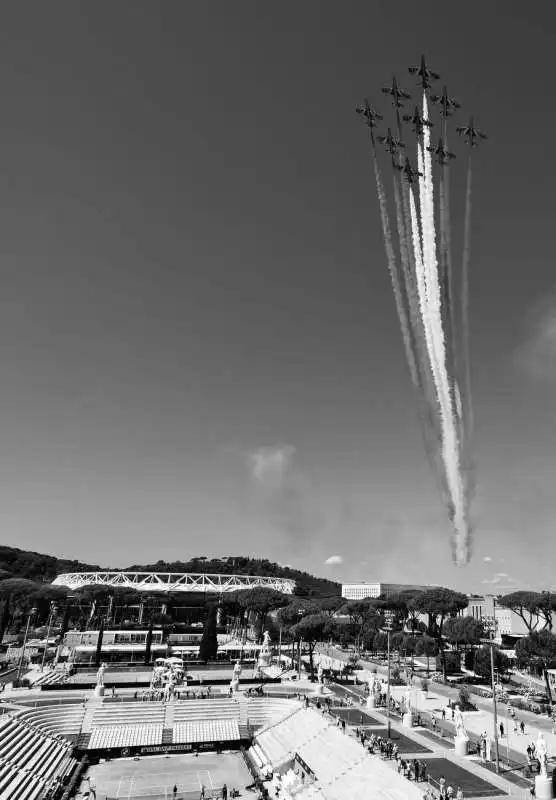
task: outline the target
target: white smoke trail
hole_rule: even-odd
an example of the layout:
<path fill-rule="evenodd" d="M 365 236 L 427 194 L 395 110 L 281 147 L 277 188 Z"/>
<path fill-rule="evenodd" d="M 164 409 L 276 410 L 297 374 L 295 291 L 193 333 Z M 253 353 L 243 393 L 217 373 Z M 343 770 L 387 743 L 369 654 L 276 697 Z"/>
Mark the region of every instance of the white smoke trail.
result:
<path fill-rule="evenodd" d="M 469 344 L 469 269 L 471 246 L 471 209 L 472 187 L 472 159 L 470 150 L 467 178 L 465 215 L 464 230 L 464 247 L 462 265 L 462 302 L 461 307 L 462 321 L 462 349 L 464 397 L 466 429 L 466 437 L 468 441 L 473 437 L 474 418 L 471 393 L 470 361 Z"/>
<path fill-rule="evenodd" d="M 404 303 L 396 262 L 395 251 L 393 246 L 392 237 L 385 193 L 375 152 L 373 157 L 377 190 L 386 255 L 389 270 L 394 293 L 396 308 L 401 328 L 404 347 L 410 371 L 411 379 L 415 387 L 419 389 L 419 379 L 416 360 L 411 339 L 409 323 Z"/>
<path fill-rule="evenodd" d="M 452 522 L 455 533 L 455 558 L 458 565 L 464 565 L 468 559 L 469 534 L 466 513 L 465 493 L 460 466 L 460 443 L 458 438 L 448 374 L 446 367 L 446 344 L 442 322 L 440 286 L 438 276 L 438 265 L 436 249 L 436 237 L 434 213 L 434 197 L 431 156 L 428 148 L 430 144 L 430 133 L 428 126 L 424 126 L 423 141 L 423 179 L 421 203 L 423 240 L 423 261 L 427 290 L 427 320 L 431 344 L 430 357 L 440 409 L 440 415 L 442 430 L 442 449 L 447 483 L 452 502 L 453 515 Z M 424 92 L 423 99 L 423 120 L 429 120 L 427 98 Z"/>

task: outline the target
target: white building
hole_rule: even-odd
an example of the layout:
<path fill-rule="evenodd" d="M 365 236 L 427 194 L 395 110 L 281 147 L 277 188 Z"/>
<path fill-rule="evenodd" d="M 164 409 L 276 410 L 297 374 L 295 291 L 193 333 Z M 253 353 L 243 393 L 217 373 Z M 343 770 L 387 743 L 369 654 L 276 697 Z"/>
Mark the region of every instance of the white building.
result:
<path fill-rule="evenodd" d="M 468 595 L 469 601 L 468 607 L 461 612 L 461 616 L 471 616 L 479 621 L 494 617 L 497 624 L 494 640 L 500 644 L 503 635 L 518 637 L 528 636 L 529 631 L 522 618 L 513 610 L 500 605 L 494 595 Z M 533 614 L 532 623 L 533 630 L 542 630 L 544 626 L 544 619 Z"/>
<path fill-rule="evenodd" d="M 372 582 L 358 582 L 342 584 L 342 597 L 348 600 L 359 600 L 367 598 L 376 598 L 380 596 L 390 598 L 399 594 L 405 591 L 424 591 L 433 588 L 429 585 L 414 585 L 394 583 Z"/>

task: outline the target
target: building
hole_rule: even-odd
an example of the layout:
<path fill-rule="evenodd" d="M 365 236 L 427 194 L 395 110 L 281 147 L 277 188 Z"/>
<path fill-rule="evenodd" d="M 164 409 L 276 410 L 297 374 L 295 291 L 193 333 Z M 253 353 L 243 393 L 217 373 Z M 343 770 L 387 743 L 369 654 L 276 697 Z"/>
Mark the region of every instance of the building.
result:
<path fill-rule="evenodd" d="M 502 637 L 511 637 L 520 638 L 528 635 L 529 631 L 523 620 L 514 610 L 500 606 L 495 595 L 468 595 L 469 603 L 466 609 L 461 612 L 461 616 L 471 616 L 480 621 L 494 617 L 496 621 L 496 630 L 494 641 L 498 643 L 502 643 Z M 531 621 L 534 630 L 542 630 L 545 624 L 543 619 L 537 615 L 533 615 Z"/>
<path fill-rule="evenodd" d="M 434 587 L 427 585 L 415 585 L 394 583 L 372 582 L 342 583 L 342 597 L 348 600 L 359 600 L 367 598 L 377 598 L 380 596 L 388 598 L 395 596 L 406 591 L 424 591 Z"/>

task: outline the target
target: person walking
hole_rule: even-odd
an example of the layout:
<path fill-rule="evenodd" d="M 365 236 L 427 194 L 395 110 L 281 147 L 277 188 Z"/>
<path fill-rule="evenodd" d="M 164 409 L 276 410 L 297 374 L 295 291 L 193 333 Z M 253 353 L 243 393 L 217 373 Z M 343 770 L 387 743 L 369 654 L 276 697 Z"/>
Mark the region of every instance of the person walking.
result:
<path fill-rule="evenodd" d="M 178 792 L 177 786 L 178 785 L 174 784 L 173 789 L 173 796 L 174 800 L 177 796 L 177 790 Z"/>
<path fill-rule="evenodd" d="M 522 735 L 526 734 L 525 733 L 525 725 L 523 720 L 521 720 L 520 723 L 520 730 Z"/>
<path fill-rule="evenodd" d="M 502 738 L 504 737 L 504 726 L 502 721 L 499 725 L 501 739 Z"/>

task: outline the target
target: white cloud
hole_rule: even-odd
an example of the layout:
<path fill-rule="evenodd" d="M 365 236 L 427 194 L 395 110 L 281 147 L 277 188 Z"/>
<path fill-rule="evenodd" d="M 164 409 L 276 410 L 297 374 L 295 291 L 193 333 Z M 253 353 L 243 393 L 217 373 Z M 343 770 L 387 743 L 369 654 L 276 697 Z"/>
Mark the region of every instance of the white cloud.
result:
<path fill-rule="evenodd" d="M 340 555 L 334 555 L 332 556 L 331 556 L 325 561 L 325 565 L 338 565 L 343 564 L 344 560 L 342 556 Z"/>
<path fill-rule="evenodd" d="M 279 488 L 283 482 L 295 451 L 295 447 L 291 445 L 276 445 L 271 447 L 264 447 L 256 449 L 248 453 L 248 463 L 252 477 L 260 483 L 271 488 Z"/>
<path fill-rule="evenodd" d="M 492 585 L 500 585 L 505 587 L 517 584 L 517 580 L 510 576 L 508 573 L 499 572 L 494 574 L 494 577 L 490 579 L 483 579 L 481 584 Z"/>
<path fill-rule="evenodd" d="M 485 556 L 483 559 L 484 562 L 491 562 L 492 560 L 493 559 L 489 556 Z"/>

